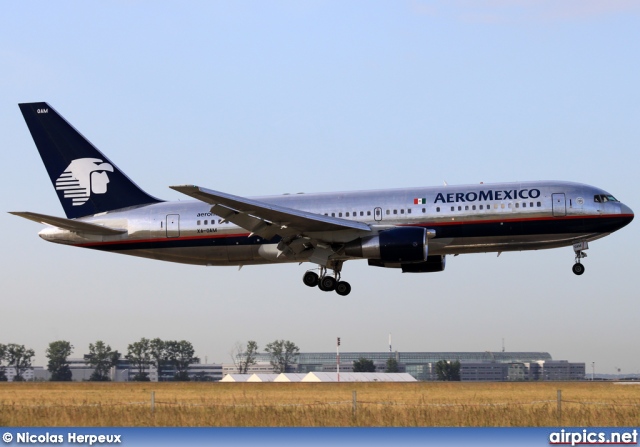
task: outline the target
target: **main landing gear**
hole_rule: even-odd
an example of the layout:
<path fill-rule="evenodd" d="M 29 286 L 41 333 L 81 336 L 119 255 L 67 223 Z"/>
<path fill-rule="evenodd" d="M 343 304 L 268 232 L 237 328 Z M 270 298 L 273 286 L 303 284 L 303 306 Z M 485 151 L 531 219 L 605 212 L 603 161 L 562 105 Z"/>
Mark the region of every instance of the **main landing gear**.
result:
<path fill-rule="evenodd" d="M 587 254 L 583 250 L 588 249 L 588 242 L 579 242 L 573 245 L 575 256 L 575 263 L 572 268 L 573 273 L 576 275 L 581 275 L 585 272 L 585 268 L 581 261 L 582 259 L 587 257 Z"/>
<path fill-rule="evenodd" d="M 341 263 L 335 266 L 334 271 L 334 276 L 328 275 L 326 267 L 320 267 L 320 274 L 319 274 L 312 270 L 307 271 L 303 276 L 303 283 L 309 287 L 317 287 L 322 291 L 328 292 L 335 291 L 338 295 L 345 296 L 351 292 L 351 287 L 349 283 L 345 281 L 341 281 L 340 278 Z"/>

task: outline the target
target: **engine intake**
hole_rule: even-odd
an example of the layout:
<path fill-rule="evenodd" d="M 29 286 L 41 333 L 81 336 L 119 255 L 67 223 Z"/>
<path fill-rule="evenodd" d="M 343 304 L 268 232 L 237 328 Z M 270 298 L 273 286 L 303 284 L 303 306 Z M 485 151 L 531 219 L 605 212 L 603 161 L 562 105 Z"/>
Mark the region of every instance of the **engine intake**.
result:
<path fill-rule="evenodd" d="M 345 245 L 344 252 L 348 256 L 379 260 L 383 263 L 393 263 L 408 264 L 425 262 L 428 257 L 427 229 L 419 227 L 400 227 L 382 231 L 378 235 L 365 238 L 360 238 L 350 242 Z"/>

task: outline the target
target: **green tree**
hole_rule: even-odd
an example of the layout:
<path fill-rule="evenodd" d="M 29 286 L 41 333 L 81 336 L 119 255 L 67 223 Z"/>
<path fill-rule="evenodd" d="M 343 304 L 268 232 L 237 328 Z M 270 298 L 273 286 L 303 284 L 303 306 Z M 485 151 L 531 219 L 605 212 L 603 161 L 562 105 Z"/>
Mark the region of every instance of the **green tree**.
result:
<path fill-rule="evenodd" d="M 34 349 L 26 349 L 24 345 L 12 344 L 8 344 L 6 348 L 6 357 L 9 367 L 13 367 L 15 371 L 14 381 L 24 381 L 23 373 L 31 367 L 31 360 L 35 355 Z"/>
<path fill-rule="evenodd" d="M 173 365 L 175 369 L 174 381 L 189 381 L 188 369 L 190 364 L 199 361 L 194 355 L 195 351 L 191 343 L 187 341 L 183 340 L 181 341 L 165 341 L 165 347 L 167 352 L 167 356 L 169 360 Z"/>
<path fill-rule="evenodd" d="M 89 344 L 89 354 L 85 358 L 85 362 L 93 367 L 94 371 L 90 377 L 89 381 L 110 381 L 109 372 L 112 367 L 116 365 L 121 355 L 116 351 L 111 350 L 110 346 L 100 340 L 93 344 Z"/>
<path fill-rule="evenodd" d="M 133 377 L 132 381 L 150 381 L 149 375 L 146 369 L 153 363 L 153 358 L 151 353 L 150 340 L 143 337 L 140 341 L 128 345 L 128 352 L 125 358 L 129 361 L 131 366 L 135 368 L 137 372 Z"/>
<path fill-rule="evenodd" d="M 231 354 L 234 365 L 239 374 L 246 374 L 249 368 L 257 363 L 256 357 L 258 350 L 258 343 L 250 339 L 247 343 L 246 347 L 238 342 L 233 350 Z"/>
<path fill-rule="evenodd" d="M 353 372 L 375 372 L 376 368 L 374 362 L 371 360 L 361 357 L 359 359 L 353 362 Z"/>
<path fill-rule="evenodd" d="M 276 373 L 285 373 L 296 360 L 299 354 L 299 349 L 292 341 L 276 340 L 266 345 L 265 351 L 270 354 L 271 358 L 270 362 L 273 368 Z"/>
<path fill-rule="evenodd" d="M 46 356 L 48 359 L 48 364 L 47 368 L 51 375 L 50 381 L 72 381 L 72 373 L 67 359 L 73 351 L 74 347 L 68 341 L 60 340 L 50 343 L 46 351 Z"/>
<path fill-rule="evenodd" d="M 390 373 L 395 373 L 399 372 L 398 362 L 397 362 L 395 358 L 391 357 L 387 360 L 386 365 L 386 367 L 385 372 Z"/>
<path fill-rule="evenodd" d="M 460 381 L 460 362 L 458 361 L 451 362 L 449 361 L 441 360 L 436 363 L 436 373 L 439 381 Z"/>
<path fill-rule="evenodd" d="M 152 359 L 152 363 L 156 368 L 157 373 L 158 381 L 162 381 L 162 371 L 164 367 L 168 364 L 169 360 L 165 342 L 159 338 L 155 338 L 149 341 L 149 345 L 150 355 Z"/>

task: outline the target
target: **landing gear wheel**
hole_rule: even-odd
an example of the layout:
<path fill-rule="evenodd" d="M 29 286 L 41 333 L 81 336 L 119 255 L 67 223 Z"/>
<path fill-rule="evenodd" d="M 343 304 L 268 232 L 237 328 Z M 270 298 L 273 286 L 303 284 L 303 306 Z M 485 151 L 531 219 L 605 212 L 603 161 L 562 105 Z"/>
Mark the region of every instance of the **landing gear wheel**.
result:
<path fill-rule="evenodd" d="M 585 269 L 584 265 L 583 265 L 580 263 L 575 263 L 572 268 L 573 273 L 577 275 L 581 275 L 584 273 Z"/>
<path fill-rule="evenodd" d="M 307 271 L 303 276 L 303 283 L 309 287 L 315 287 L 317 286 L 319 282 L 319 278 L 318 274 L 312 271 Z"/>
<path fill-rule="evenodd" d="M 328 292 L 331 291 L 335 290 L 337 281 L 334 277 L 330 276 L 324 276 L 324 277 L 320 279 L 318 286 L 320 290 Z"/>
<path fill-rule="evenodd" d="M 349 283 L 344 281 L 340 281 L 336 284 L 335 290 L 338 295 L 344 296 L 348 295 L 351 291 L 351 287 Z"/>

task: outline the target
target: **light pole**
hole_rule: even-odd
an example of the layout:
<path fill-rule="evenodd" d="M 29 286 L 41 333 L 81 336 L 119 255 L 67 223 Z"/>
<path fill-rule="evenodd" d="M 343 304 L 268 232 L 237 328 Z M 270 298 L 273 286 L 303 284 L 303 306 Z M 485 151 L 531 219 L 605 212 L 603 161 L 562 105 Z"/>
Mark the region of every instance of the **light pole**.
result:
<path fill-rule="evenodd" d="M 592 379 L 590 380 L 594 381 L 595 373 L 595 362 L 592 362 Z"/>
<path fill-rule="evenodd" d="M 337 337 L 337 382 L 340 382 L 340 369 L 339 371 L 340 363 L 340 358 L 339 349 L 341 341 L 340 342 L 340 337 Z"/>

